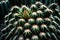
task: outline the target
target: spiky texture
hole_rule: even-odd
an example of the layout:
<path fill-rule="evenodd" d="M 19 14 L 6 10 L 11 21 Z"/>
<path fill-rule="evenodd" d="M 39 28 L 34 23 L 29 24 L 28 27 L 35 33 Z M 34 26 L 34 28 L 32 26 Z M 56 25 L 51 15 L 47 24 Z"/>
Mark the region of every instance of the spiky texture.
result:
<path fill-rule="evenodd" d="M 0 31 L 3 33 L 0 38 L 1 38 L 1 40 L 59 40 L 60 39 L 60 35 L 59 34 L 60 34 L 60 25 L 59 25 L 60 24 L 60 20 L 59 17 L 56 16 L 53 16 L 54 12 L 53 12 L 54 11 L 46 7 L 46 6 L 40 3 L 39 1 L 38 4 L 37 3 L 33 5 L 32 4 L 30 8 L 26 6 L 18 7 L 18 6 L 13 7 L 12 12 L 9 13 L 8 15 L 5 16 L 5 28 Z M 39 8 L 37 7 L 40 6 Z M 39 5 L 37 6 L 37 5 Z M 40 4 L 41 4 L 41 5 Z M 13 10 L 14 9 L 14 10 Z"/>

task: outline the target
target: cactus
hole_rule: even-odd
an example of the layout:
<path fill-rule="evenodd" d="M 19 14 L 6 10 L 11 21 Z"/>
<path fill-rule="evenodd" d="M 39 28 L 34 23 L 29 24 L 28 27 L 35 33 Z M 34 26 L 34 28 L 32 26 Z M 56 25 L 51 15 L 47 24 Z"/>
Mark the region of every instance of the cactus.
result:
<path fill-rule="evenodd" d="M 10 12 L 4 17 L 5 18 L 5 21 L 4 21 L 5 24 L 4 26 L 6 27 L 1 30 L 2 33 L 3 33 L 0 38 L 1 38 L 1 40 L 59 40 L 60 39 L 60 25 L 59 25 L 60 24 L 60 18 L 58 16 L 54 15 L 55 12 L 53 12 L 58 10 L 53 10 L 42 4 L 41 2 L 38 1 L 35 4 L 32 4 L 31 6 L 22 5 L 21 7 L 18 7 L 18 6 L 14 6 L 11 8 L 11 12 Z M 12 0 L 13 2 L 14 0 Z M 23 3 L 24 4 L 24 2 Z M 11 1 L 11 0 L 10 0 Z M 14 2 L 13 3 L 14 3 Z M 59 14 L 59 13 L 58 14 Z M 4 39 L 3 38 L 4 38 Z"/>

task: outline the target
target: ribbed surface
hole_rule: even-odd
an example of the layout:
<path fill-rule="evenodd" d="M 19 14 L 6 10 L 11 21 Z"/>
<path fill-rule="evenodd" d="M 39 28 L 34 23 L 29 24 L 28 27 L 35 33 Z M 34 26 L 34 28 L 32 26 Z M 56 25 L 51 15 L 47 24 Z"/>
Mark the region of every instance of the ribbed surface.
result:
<path fill-rule="evenodd" d="M 44 12 L 44 9 L 46 9 L 46 8 L 42 9 L 44 5 L 43 6 L 41 6 L 41 8 L 39 9 L 37 8 L 33 10 L 31 7 L 32 11 L 36 11 L 36 12 L 32 12 L 31 16 L 29 16 L 29 14 L 24 14 L 22 19 L 23 21 L 20 21 L 19 18 L 20 17 L 19 14 L 16 13 L 13 17 L 13 13 L 10 13 L 12 11 L 10 10 L 12 6 L 16 5 L 21 7 L 22 5 L 25 5 L 29 7 L 31 6 L 31 4 L 35 4 L 36 0 L 31 0 L 29 1 L 29 0 L 5 0 L 5 1 L 2 1 L 0 0 L 1 2 L 0 2 L 0 22 L 1 24 L 0 25 L 1 29 L 0 29 L 1 30 L 0 37 L 1 40 L 12 40 L 13 39 L 13 40 L 24 40 L 25 39 L 25 40 L 44 40 L 44 39 L 47 39 L 47 40 L 59 40 L 60 39 L 60 14 L 58 9 L 56 10 L 54 9 L 55 6 L 53 7 L 48 4 L 55 3 L 57 0 L 38 0 L 39 2 L 42 2 L 44 4 L 48 6 L 49 5 L 50 7 L 49 7 L 53 11 L 53 14 L 52 15 L 51 14 L 48 14 L 49 12 Z M 22 13 L 29 13 L 25 11 L 25 12 Z M 15 15 L 18 15 L 15 17 Z M 41 12 L 41 14 L 39 14 Z M 36 14 L 37 12 L 38 14 Z M 31 17 L 30 19 L 29 17 Z M 25 18 L 27 18 L 27 20 Z M 26 15 L 28 15 L 26 16 Z M 47 17 L 45 18 L 45 17 Z M 4 18 L 6 18 L 4 19 Z M 5 21 L 3 22 L 3 21 Z M 5 23 L 3 24 L 3 23 Z M 19 25 L 20 24 L 20 26 Z M 38 5 L 39 6 L 39 5 Z M 50 7 L 51 7 L 51 8 Z M 37 10 L 36 10 L 37 9 Z M 38 10 L 38 11 L 37 10 Z M 16 12 L 16 11 L 15 11 Z M 18 12 L 18 11 L 17 11 Z M 51 11 L 50 11 L 51 12 Z M 19 12 L 20 13 L 20 12 Z M 42 14 L 43 13 L 43 14 Z M 7 14 L 7 15 L 6 15 Z M 21 15 L 22 15 L 22 14 Z M 6 16 L 5 15 L 6 15 Z M 38 15 L 38 16 L 37 15 Z M 4 16 L 5 16 L 5 17 Z M 18 16 L 18 17 L 17 16 Z M 21 16 L 22 17 L 22 16 Z M 29 19 L 28 18 L 29 18 Z M 40 20 L 39 20 L 40 19 Z M 27 22 L 28 21 L 28 22 Z M 1 26 L 2 25 L 2 26 Z M 1 30 L 2 29 L 2 30 Z"/>
<path fill-rule="evenodd" d="M 0 38 L 2 40 L 45 40 L 43 39 L 48 40 L 59 40 L 60 38 L 60 24 L 59 26 L 60 22 L 60 14 L 58 10 L 57 8 L 56 10 L 56 6 L 58 5 L 53 4 L 49 6 L 49 8 L 45 5 L 44 5 L 40 2 L 35 2 L 37 3 L 33 4 L 30 6 L 29 7 L 25 5 L 21 5 L 21 7 L 15 6 L 12 7 L 11 12 L 10 12 L 3 18 L 5 18 L 4 25 L 6 27 L 1 30 L 2 34 Z M 23 2 L 23 4 L 24 4 L 24 3 Z"/>

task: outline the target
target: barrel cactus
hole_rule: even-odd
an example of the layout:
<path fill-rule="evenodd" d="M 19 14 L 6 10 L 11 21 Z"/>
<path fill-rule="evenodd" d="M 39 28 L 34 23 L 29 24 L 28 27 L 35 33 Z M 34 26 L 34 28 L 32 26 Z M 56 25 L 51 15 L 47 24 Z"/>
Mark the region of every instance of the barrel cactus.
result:
<path fill-rule="evenodd" d="M 56 16 L 51 15 L 54 14 L 53 10 L 52 10 L 46 7 L 45 5 L 42 4 L 43 3 L 37 2 L 36 4 L 32 4 L 31 7 L 27 7 L 28 6 L 22 5 L 22 7 L 14 6 L 12 7 L 11 12 L 3 18 L 5 18 L 4 24 L 5 23 L 4 26 L 6 27 L 1 30 L 2 34 L 0 38 L 1 40 L 59 40 L 60 39 L 60 31 L 59 31 L 60 30 L 60 25 L 59 24 L 60 24 L 60 19 Z M 57 21 L 57 20 L 59 20 Z M 53 18 L 52 17 L 53 17 Z M 59 21 L 59 22 L 58 22 Z"/>

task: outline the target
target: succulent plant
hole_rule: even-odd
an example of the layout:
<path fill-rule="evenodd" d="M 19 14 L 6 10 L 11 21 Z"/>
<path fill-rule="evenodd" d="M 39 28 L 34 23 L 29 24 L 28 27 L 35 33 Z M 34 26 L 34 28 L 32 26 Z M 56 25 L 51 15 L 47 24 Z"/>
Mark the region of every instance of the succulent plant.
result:
<path fill-rule="evenodd" d="M 4 28 L 1 30 L 2 34 L 0 37 L 1 40 L 59 40 L 60 38 L 60 24 L 59 26 L 60 22 L 60 18 L 58 16 L 54 15 L 55 11 L 54 13 L 55 10 L 52 10 L 48 8 L 48 7 L 44 5 L 40 2 L 39 1 L 37 2 L 36 3 L 31 5 L 30 7 L 25 5 L 20 6 L 22 7 L 14 6 L 11 8 L 11 12 L 8 13 L 4 18 L 5 18 L 4 23 L 5 28 Z M 57 10 L 56 9 L 56 11 L 57 11 Z M 59 13 L 58 12 L 58 14 L 59 14 Z"/>

